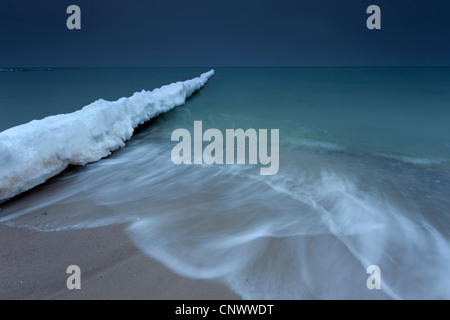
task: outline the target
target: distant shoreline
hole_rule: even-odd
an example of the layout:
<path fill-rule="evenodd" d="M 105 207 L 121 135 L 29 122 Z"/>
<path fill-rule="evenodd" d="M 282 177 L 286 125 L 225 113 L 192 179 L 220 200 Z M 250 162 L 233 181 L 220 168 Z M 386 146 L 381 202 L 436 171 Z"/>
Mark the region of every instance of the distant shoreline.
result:
<path fill-rule="evenodd" d="M 52 71 L 52 68 L 0 68 L 0 72 L 22 72 L 39 71 Z"/>

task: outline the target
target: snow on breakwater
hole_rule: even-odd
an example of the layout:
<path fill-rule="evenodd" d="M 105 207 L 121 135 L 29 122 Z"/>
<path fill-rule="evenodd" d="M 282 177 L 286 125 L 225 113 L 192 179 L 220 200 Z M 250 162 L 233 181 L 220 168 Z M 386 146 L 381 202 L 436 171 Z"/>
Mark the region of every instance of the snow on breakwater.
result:
<path fill-rule="evenodd" d="M 209 78 L 214 75 L 214 69 L 193 79 L 182 82 L 173 83 L 151 91 L 136 92 L 130 98 L 122 98 L 113 102 L 100 99 L 76 112 L 47 117 L 41 120 L 34 120 L 26 124 L 11 128 L 0 133 L 0 203 L 9 199 L 42 183 L 61 172 L 69 165 L 84 165 L 88 163 L 97 161 L 109 155 L 115 150 L 124 146 L 126 141 L 131 138 L 136 127 L 141 124 L 160 114 L 170 110 L 185 103 L 186 99 L 205 85 Z"/>

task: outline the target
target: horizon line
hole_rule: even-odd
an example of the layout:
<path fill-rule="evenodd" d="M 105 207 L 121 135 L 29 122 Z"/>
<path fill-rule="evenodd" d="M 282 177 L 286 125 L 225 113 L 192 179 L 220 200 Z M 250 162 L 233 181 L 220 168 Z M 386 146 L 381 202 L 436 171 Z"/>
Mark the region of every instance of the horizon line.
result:
<path fill-rule="evenodd" d="M 43 69 L 42 71 L 46 71 L 45 69 L 72 68 L 139 68 L 411 68 L 415 67 L 420 68 L 445 68 L 450 67 L 450 65 L 323 65 L 325 66 L 317 65 L 309 66 L 305 65 L 279 66 L 266 66 L 262 65 L 260 66 L 14 66 L 0 67 L 0 71 L 7 71 L 7 69 L 15 69 L 30 70 Z"/>

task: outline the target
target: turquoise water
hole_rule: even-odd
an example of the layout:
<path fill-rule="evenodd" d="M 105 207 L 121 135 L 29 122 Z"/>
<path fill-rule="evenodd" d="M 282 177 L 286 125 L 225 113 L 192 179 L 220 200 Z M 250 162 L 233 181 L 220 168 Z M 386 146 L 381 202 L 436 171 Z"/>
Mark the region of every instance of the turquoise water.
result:
<path fill-rule="evenodd" d="M 311 142 L 329 142 L 354 150 L 433 160 L 449 159 L 450 151 L 450 88 L 450 68 L 219 68 L 208 89 L 201 93 L 203 99 L 191 110 L 193 116 L 206 122 L 209 117 L 217 127 L 227 127 L 230 123 L 222 118 L 234 118 L 236 126 L 244 128 L 266 126 L 282 128 L 282 139 L 295 142 L 301 139 Z M 22 72 L 0 72 L 0 130 L 55 114 L 73 112 L 100 98 L 112 101 L 144 89 L 148 90 L 173 82 L 194 77 L 206 70 L 199 68 L 105 68 L 87 69 L 54 69 L 50 71 Z"/>
<path fill-rule="evenodd" d="M 110 157 L 93 164 L 69 170 L 34 190 L 2 206 L 0 223 L 46 231 L 124 223 L 128 233 L 140 249 L 178 273 L 188 277 L 221 280 L 245 298 L 295 299 L 302 298 L 349 298 L 366 299 L 389 298 L 450 298 L 450 281 L 446 274 L 450 262 L 450 125 L 450 68 L 218 68 L 214 77 L 184 105 L 159 117 L 140 129 L 128 143 Z M 45 72 L 0 72 L 0 130 L 44 116 L 74 111 L 99 98 L 111 100 L 180 80 L 190 79 L 206 71 L 201 68 L 163 69 L 57 69 Z M 234 129 L 280 129 L 280 170 L 276 176 L 260 176 L 258 167 L 246 165 L 173 165 L 170 155 L 175 143 L 170 141 L 170 134 L 179 127 L 192 131 L 195 120 L 203 120 L 203 128 Z M 382 290 L 368 290 L 366 268 L 374 263 L 382 269 Z M 92 210 L 87 211 L 77 203 L 92 203 Z M 108 207 L 108 213 L 96 209 Z M 37 214 L 44 209 L 49 215 Z"/>

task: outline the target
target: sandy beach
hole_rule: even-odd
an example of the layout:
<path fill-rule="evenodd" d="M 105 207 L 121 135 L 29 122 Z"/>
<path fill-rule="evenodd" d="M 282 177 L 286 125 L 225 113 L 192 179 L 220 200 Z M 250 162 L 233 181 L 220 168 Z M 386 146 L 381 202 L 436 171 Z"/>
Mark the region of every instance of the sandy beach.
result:
<path fill-rule="evenodd" d="M 16 228 L 0 225 L 0 295 L 0 299 L 55 299 L 59 300 L 72 299 L 183 299 L 193 300 L 198 299 L 224 300 L 241 298 L 221 284 L 209 281 L 186 279 L 175 274 L 158 262 L 147 257 L 136 248 L 123 231 L 123 226 L 118 225 L 99 228 L 53 232 L 39 232 L 24 228 Z M 70 275 L 66 273 L 67 266 L 76 264 L 81 268 L 81 290 L 67 290 L 66 281 Z"/>

